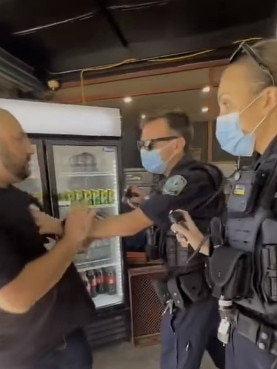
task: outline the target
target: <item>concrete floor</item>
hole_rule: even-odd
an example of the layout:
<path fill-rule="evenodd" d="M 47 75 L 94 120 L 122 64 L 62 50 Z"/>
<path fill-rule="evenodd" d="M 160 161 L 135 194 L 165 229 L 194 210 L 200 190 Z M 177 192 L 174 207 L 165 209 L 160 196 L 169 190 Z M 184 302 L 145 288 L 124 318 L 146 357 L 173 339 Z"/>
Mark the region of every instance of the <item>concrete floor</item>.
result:
<path fill-rule="evenodd" d="M 130 367 L 133 369 L 159 369 L 159 362 L 160 346 L 137 347 L 133 347 L 130 343 L 122 343 L 117 345 L 108 347 L 94 352 L 94 365 L 93 369 L 130 369 Z M 208 355 L 205 355 L 201 368 L 202 369 L 215 369 Z"/>

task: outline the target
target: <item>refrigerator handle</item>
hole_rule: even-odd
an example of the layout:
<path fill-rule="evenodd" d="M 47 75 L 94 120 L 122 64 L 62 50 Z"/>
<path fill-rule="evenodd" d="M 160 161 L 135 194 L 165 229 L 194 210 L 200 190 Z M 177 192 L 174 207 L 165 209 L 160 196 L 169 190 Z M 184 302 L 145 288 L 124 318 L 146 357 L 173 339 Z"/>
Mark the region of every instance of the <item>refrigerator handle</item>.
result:
<path fill-rule="evenodd" d="M 50 150 L 52 151 L 52 147 L 46 144 L 46 162 L 48 175 L 49 181 L 48 180 L 49 189 L 50 203 L 51 211 L 54 216 L 57 216 L 57 209 L 55 209 L 55 201 L 57 204 L 57 195 L 55 190 L 53 184 L 56 179 L 55 178 L 55 173 L 53 163 L 53 155 L 51 155 Z"/>

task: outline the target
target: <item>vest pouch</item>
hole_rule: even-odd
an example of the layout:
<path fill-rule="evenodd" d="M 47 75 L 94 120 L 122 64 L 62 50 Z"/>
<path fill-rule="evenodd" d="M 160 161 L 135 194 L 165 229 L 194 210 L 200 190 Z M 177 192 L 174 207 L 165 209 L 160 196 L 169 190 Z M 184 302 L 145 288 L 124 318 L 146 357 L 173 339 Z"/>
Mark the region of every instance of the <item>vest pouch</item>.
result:
<path fill-rule="evenodd" d="M 151 245 L 147 244 L 145 250 L 147 257 L 148 260 L 156 260 L 160 259 L 160 250 L 159 246 L 155 245 Z"/>
<path fill-rule="evenodd" d="M 168 235 L 166 237 L 166 254 L 167 266 L 170 268 L 176 268 L 177 264 L 177 249 L 178 247 L 175 235 L 174 236 Z"/>
<path fill-rule="evenodd" d="M 254 170 L 244 170 L 240 172 L 240 177 L 234 184 L 228 202 L 228 212 L 234 214 L 238 216 L 244 216 L 251 213 L 255 207 L 257 198 L 259 194 L 265 183 L 268 176 L 268 171 L 260 170 L 256 171 Z"/>
<path fill-rule="evenodd" d="M 148 260 L 157 260 L 162 258 L 163 257 L 162 252 L 164 240 L 160 233 L 158 229 L 156 229 L 152 227 L 148 229 L 147 228 L 146 233 L 147 243 L 145 249 Z"/>
<path fill-rule="evenodd" d="M 206 281 L 204 271 L 196 271 L 178 277 L 179 284 L 181 289 L 188 299 L 193 303 L 201 301 L 209 297 L 211 291 Z"/>
<path fill-rule="evenodd" d="M 180 267 L 185 266 L 187 263 L 188 258 L 189 254 L 190 246 L 189 248 L 183 247 L 178 244 L 176 246 L 176 250 L 177 256 L 176 254 L 177 260 L 177 266 Z M 177 243 L 176 241 L 175 239 L 175 243 Z"/>
<path fill-rule="evenodd" d="M 187 308 L 187 307 L 191 305 L 191 301 L 188 298 L 183 292 L 179 285 L 178 280 L 175 278 L 170 278 L 169 280 L 168 278 L 167 284 L 168 290 L 172 300 L 173 300 L 175 306 L 183 310 Z"/>
<path fill-rule="evenodd" d="M 250 254 L 239 250 L 224 246 L 222 246 L 215 249 L 209 265 L 211 279 L 214 285 L 213 294 L 218 299 L 222 294 L 227 299 L 244 298 L 249 296 L 252 272 Z"/>
<path fill-rule="evenodd" d="M 276 233 L 277 223 L 274 219 L 267 219 L 263 222 L 262 229 L 262 238 L 263 242 L 262 255 L 262 264 L 263 262 L 262 277 L 263 280 L 262 285 L 262 290 L 264 297 L 265 301 L 277 302 L 277 237 Z"/>
<path fill-rule="evenodd" d="M 151 283 L 162 305 L 166 305 L 166 304 L 171 298 L 171 296 L 168 290 L 167 284 L 167 280 L 165 279 L 159 279 L 155 280 L 152 280 Z"/>

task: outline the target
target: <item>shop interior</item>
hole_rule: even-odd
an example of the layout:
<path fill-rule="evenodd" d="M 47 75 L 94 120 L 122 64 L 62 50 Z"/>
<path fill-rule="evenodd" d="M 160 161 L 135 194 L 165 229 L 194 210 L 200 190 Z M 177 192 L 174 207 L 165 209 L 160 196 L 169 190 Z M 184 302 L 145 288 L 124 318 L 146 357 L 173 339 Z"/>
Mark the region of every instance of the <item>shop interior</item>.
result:
<path fill-rule="evenodd" d="M 276 36 L 276 0 L 267 0 L 252 9 L 252 1 L 204 1 L 189 2 L 180 0 L 142 1 L 65 1 L 39 1 L 25 0 L 23 11 L 17 11 L 22 5 L 19 0 L 0 1 L 0 98 L 59 104 L 82 105 L 100 108 L 112 108 L 118 111 L 121 121 L 121 133 L 118 159 L 107 153 L 119 168 L 120 174 L 115 174 L 118 208 L 114 201 L 94 205 L 109 208 L 107 212 L 114 215 L 121 211 L 120 199 L 125 187 L 131 183 L 150 190 L 157 179 L 146 175 L 141 165 L 137 144 L 140 135 L 139 122 L 160 111 L 184 110 L 194 123 L 194 139 L 192 152 L 195 158 L 213 163 L 221 168 L 226 178 L 236 169 L 238 159 L 222 151 L 215 137 L 215 124 L 218 113 L 217 92 L 221 74 L 228 63 L 228 57 L 242 39 L 251 42 L 262 38 Z M 128 367 L 131 360 L 134 369 L 141 368 L 142 361 L 145 369 L 158 368 L 159 356 L 159 327 L 162 308 L 151 285 L 151 280 L 165 272 L 162 263 L 148 261 L 142 247 L 139 251 L 131 245 L 124 247 L 124 240 L 113 241 L 117 245 L 113 260 L 120 260 L 120 264 L 98 262 L 89 269 L 80 269 L 80 273 L 90 271 L 97 274 L 103 266 L 107 269 L 116 265 L 115 271 L 107 271 L 112 279 L 115 272 L 122 290 L 110 300 L 91 296 L 99 302 L 97 319 L 87 329 L 87 334 L 95 353 L 95 368 L 102 369 Z M 97 158 L 100 149 L 90 149 L 89 139 L 86 139 L 85 149 L 72 151 L 70 155 L 81 155 L 86 151 Z M 54 158 L 67 155 L 53 145 L 50 150 Z M 204 358 L 203 369 L 213 369 L 209 358 Z M 58 200 L 59 205 L 66 207 L 69 200 L 61 196 Z M 57 196 L 68 188 L 63 183 L 59 192 L 57 180 Z M 111 167 L 106 170 L 108 176 L 115 169 Z M 250 160 L 244 160 L 240 165 L 247 165 Z M 43 187 L 30 192 L 43 192 Z M 33 165 L 38 168 L 39 160 Z"/>

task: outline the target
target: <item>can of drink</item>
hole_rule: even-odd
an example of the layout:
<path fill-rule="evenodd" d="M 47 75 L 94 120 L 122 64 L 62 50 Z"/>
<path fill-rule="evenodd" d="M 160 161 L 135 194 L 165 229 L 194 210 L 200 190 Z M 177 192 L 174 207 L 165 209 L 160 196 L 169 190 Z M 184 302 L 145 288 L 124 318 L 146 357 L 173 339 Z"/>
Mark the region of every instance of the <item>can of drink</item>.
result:
<path fill-rule="evenodd" d="M 94 190 L 82 190 L 83 196 L 83 200 L 87 203 L 85 204 L 92 205 L 93 205 L 92 192 Z"/>
<path fill-rule="evenodd" d="M 95 271 L 96 278 L 97 282 L 97 292 L 98 294 L 102 294 L 105 293 L 105 287 L 104 274 L 102 269 L 99 269 Z"/>
<path fill-rule="evenodd" d="M 74 193 L 74 198 L 75 202 L 82 202 L 83 198 L 83 194 L 81 190 L 75 190 Z"/>
<path fill-rule="evenodd" d="M 92 193 L 93 205 L 99 205 L 101 204 L 100 199 L 100 191 L 97 189 L 91 190 Z"/>
<path fill-rule="evenodd" d="M 108 203 L 110 204 L 114 204 L 115 200 L 115 191 L 113 189 L 109 189 L 108 192 Z"/>
<path fill-rule="evenodd" d="M 108 190 L 104 189 L 99 190 L 100 192 L 100 202 L 102 205 L 107 204 L 108 204 Z"/>
<path fill-rule="evenodd" d="M 69 190 L 65 192 L 65 198 L 66 196 L 65 200 L 70 201 L 72 204 L 75 200 L 75 195 L 74 191 L 71 191 Z"/>
<path fill-rule="evenodd" d="M 93 298 L 97 296 L 97 279 L 96 275 L 93 270 L 91 270 L 87 272 L 87 276 L 90 286 L 90 296 Z"/>
<path fill-rule="evenodd" d="M 108 295 L 113 295 L 117 293 L 116 278 L 116 273 L 114 268 L 112 266 L 111 268 L 107 268 L 105 271 L 105 281 L 106 293 L 110 294 Z"/>

